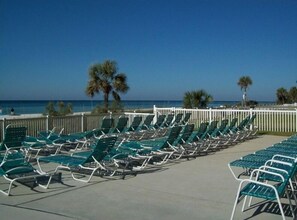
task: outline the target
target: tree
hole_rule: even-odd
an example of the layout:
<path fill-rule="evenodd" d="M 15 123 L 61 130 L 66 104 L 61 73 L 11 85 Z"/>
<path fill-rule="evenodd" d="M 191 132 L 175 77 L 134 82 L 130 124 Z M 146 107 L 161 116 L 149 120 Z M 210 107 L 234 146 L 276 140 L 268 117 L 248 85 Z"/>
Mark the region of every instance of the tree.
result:
<path fill-rule="evenodd" d="M 51 116 L 64 116 L 70 114 L 74 113 L 73 112 L 72 110 L 73 108 L 71 103 L 69 103 L 68 102 L 67 107 L 64 102 L 60 101 L 61 102 L 57 102 L 58 107 L 58 111 L 57 111 L 54 103 L 53 102 L 49 102 L 47 105 L 45 110 L 45 114 L 47 114 Z"/>
<path fill-rule="evenodd" d="M 297 87 L 293 86 L 295 87 L 291 87 L 289 91 L 289 96 L 291 104 L 292 103 L 297 103 Z"/>
<path fill-rule="evenodd" d="M 107 112 L 109 105 L 109 96 L 112 92 L 113 97 L 116 102 L 120 102 L 121 100 L 119 93 L 125 93 L 129 90 L 129 86 L 127 84 L 127 76 L 123 73 L 118 73 L 117 63 L 115 61 L 107 60 L 100 64 L 99 63 L 92 65 L 89 69 L 89 79 L 88 84 L 86 90 L 86 94 L 92 98 L 96 93 L 100 94 L 102 91 L 104 98 L 104 104 L 105 112 Z"/>
<path fill-rule="evenodd" d="M 286 89 L 282 87 L 278 89 L 277 90 L 276 94 L 277 98 L 277 103 L 279 104 L 283 104 L 287 103 L 289 99 L 289 95 Z"/>
<path fill-rule="evenodd" d="M 212 96 L 205 91 L 203 90 L 197 90 L 195 91 L 189 91 L 184 94 L 183 104 L 184 108 L 206 108 L 209 103 L 213 100 Z"/>
<path fill-rule="evenodd" d="M 243 89 L 243 106 L 246 106 L 247 96 L 247 90 L 250 85 L 252 85 L 253 82 L 252 81 L 250 77 L 248 76 L 244 76 L 240 77 L 240 78 L 237 84 L 240 86 L 242 92 Z"/>

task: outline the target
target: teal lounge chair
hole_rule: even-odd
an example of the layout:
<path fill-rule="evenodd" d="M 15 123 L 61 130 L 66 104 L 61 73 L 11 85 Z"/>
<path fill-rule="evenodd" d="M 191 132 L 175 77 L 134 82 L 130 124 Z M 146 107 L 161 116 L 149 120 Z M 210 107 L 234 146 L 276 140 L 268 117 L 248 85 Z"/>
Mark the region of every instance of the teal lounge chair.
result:
<path fill-rule="evenodd" d="M 286 219 L 285 215 L 280 198 L 284 197 L 285 193 L 289 201 L 289 205 L 294 219 L 295 219 L 295 211 L 293 208 L 291 200 L 291 196 L 289 192 L 289 189 L 294 189 L 293 185 L 292 180 L 295 176 L 296 172 L 296 159 L 293 159 L 292 162 L 286 162 L 274 160 L 273 159 L 268 161 L 262 166 L 254 169 L 251 173 L 249 179 L 239 180 L 240 182 L 236 197 L 231 216 L 231 220 L 234 218 L 235 212 L 236 207 L 240 200 L 244 199 L 242 210 L 243 212 L 245 207 L 247 197 L 253 198 L 254 197 L 270 201 L 276 201 L 278 205 L 282 219 L 284 220 Z M 294 190 L 291 194 L 292 194 L 296 204 L 296 196 Z M 252 200 L 250 198 L 249 207 Z M 238 161 L 233 162 L 233 166 L 235 162 L 238 164 Z"/>
<path fill-rule="evenodd" d="M 4 138 L 0 146 L 0 152 L 5 152 L 11 150 L 18 149 L 22 148 L 23 144 L 24 139 L 25 141 L 26 136 L 27 128 L 23 126 L 13 125 L 9 125 L 5 128 L 4 137 Z"/>
<path fill-rule="evenodd" d="M 179 125 L 183 116 L 183 113 L 178 113 L 175 117 L 172 123 L 172 126 L 176 125 L 175 126 Z"/>
<path fill-rule="evenodd" d="M 141 130 L 148 130 L 151 126 L 154 116 L 155 115 L 147 115 L 144 121 L 141 126 Z"/>
<path fill-rule="evenodd" d="M 164 122 L 161 127 L 166 128 L 170 127 L 172 125 L 174 117 L 174 114 L 168 114 L 166 117 L 165 121 Z"/>
<path fill-rule="evenodd" d="M 132 152 L 136 152 L 140 155 L 148 156 L 152 156 L 151 160 L 149 161 L 153 161 L 155 165 L 161 165 L 167 162 L 174 154 L 174 153 L 178 153 L 179 149 L 175 146 L 173 145 L 179 136 L 180 132 L 182 128 L 181 126 L 171 127 L 170 130 L 169 135 L 165 138 L 161 138 L 161 140 L 159 141 L 154 140 L 142 142 L 137 142 L 135 141 L 123 143 L 119 146 L 119 149 L 123 148 L 126 152 L 130 150 Z"/>
<path fill-rule="evenodd" d="M 175 144 L 176 145 L 182 145 L 186 143 L 187 143 L 187 142 L 193 133 L 194 129 L 194 124 L 188 124 L 182 129 L 181 134 L 178 138 Z"/>
<path fill-rule="evenodd" d="M 111 150 L 116 143 L 117 137 L 113 136 L 108 137 L 104 137 L 97 140 L 97 141 L 90 151 L 86 152 L 73 153 L 72 155 L 57 155 L 37 158 L 37 162 L 39 169 L 41 173 L 47 173 L 42 170 L 41 166 L 41 162 L 51 163 L 55 163 L 59 164 L 55 169 L 55 173 L 60 169 L 66 169 L 70 171 L 73 179 L 78 181 L 85 182 L 89 182 L 95 173 L 96 172 L 101 171 L 106 172 L 107 170 L 102 163 L 104 158 Z M 75 177 L 75 172 L 80 171 L 78 170 L 90 171 L 91 173 L 88 178 L 84 179 Z"/>
<path fill-rule="evenodd" d="M 11 195 L 11 191 L 16 184 L 17 181 L 26 180 L 34 180 L 34 184 L 35 183 L 32 187 L 36 184 L 43 188 L 48 188 L 50 181 L 51 180 L 48 181 L 46 185 L 43 185 L 38 182 L 38 179 L 43 176 L 47 176 L 50 180 L 51 176 L 52 175 L 41 173 L 37 170 L 28 162 L 27 161 L 22 153 L 18 151 L 8 152 L 4 157 L 1 157 L 0 170 L 0 176 L 4 178 L 5 180 L 9 182 L 9 185 L 7 189 L 1 189 L 0 192 L 8 196 Z"/>
<path fill-rule="evenodd" d="M 114 127 L 111 133 L 115 133 L 115 134 L 119 133 L 118 134 L 123 132 L 127 127 L 128 119 L 128 117 L 119 117 L 116 125 L 115 128 Z"/>
<path fill-rule="evenodd" d="M 190 122 L 189 121 L 190 118 L 192 113 L 186 112 L 188 113 L 185 113 L 184 117 L 181 122 L 182 125 L 185 125 Z"/>
<path fill-rule="evenodd" d="M 93 132 L 94 130 L 94 135 L 98 137 L 101 137 L 99 136 L 104 135 L 109 134 L 112 129 L 112 127 L 114 123 L 114 119 L 110 117 L 104 117 L 102 120 L 101 127 L 98 129 L 94 129 Z"/>
<path fill-rule="evenodd" d="M 131 124 L 128 128 L 126 132 L 136 131 L 140 125 L 142 121 L 142 116 L 135 116 L 133 119 L 132 123 Z"/>

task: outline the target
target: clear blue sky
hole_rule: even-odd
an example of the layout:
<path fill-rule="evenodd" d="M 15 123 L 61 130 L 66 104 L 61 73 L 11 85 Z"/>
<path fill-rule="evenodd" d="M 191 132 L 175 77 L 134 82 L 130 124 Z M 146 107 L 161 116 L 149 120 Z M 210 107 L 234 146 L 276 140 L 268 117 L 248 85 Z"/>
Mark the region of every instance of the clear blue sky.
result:
<path fill-rule="evenodd" d="M 126 73 L 130 90 L 121 98 L 127 100 L 182 100 L 184 93 L 188 91 L 203 89 L 212 95 L 216 101 L 229 100 L 240 100 L 242 96 L 236 81 L 245 74 L 252 78 L 253 84 L 248 91 L 248 98 L 259 101 L 274 101 L 276 90 L 281 87 L 288 89 L 296 85 L 297 75 L 297 0 L 236 0 L 232 1 L 212 0 L 0 0 L 0 100 L 77 99 L 89 99 L 85 94 L 88 77 L 88 69 L 91 64 L 109 59 L 117 61 L 120 72 Z M 102 95 L 94 97 L 102 100 Z"/>

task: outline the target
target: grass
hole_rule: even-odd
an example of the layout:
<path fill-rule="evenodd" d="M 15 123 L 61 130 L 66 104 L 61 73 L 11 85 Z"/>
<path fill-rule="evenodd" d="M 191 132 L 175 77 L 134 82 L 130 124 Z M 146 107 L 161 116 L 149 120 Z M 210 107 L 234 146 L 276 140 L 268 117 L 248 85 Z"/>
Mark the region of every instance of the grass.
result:
<path fill-rule="evenodd" d="M 293 132 L 279 132 L 263 131 L 258 131 L 257 134 L 260 135 L 268 135 L 283 136 L 291 136 L 297 133 Z"/>

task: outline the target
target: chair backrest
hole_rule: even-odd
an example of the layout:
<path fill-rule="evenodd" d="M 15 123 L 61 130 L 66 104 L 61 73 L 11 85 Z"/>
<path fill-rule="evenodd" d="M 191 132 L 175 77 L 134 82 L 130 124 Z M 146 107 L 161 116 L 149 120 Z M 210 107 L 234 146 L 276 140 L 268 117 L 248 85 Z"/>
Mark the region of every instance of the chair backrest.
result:
<path fill-rule="evenodd" d="M 137 129 L 140 125 L 142 121 L 142 116 L 135 116 L 133 119 L 133 120 L 129 128 L 128 127 L 128 131 L 133 131 L 137 130 Z"/>
<path fill-rule="evenodd" d="M 157 129 L 161 127 L 165 120 L 166 116 L 167 115 L 159 115 L 157 118 L 157 120 L 153 126 L 156 130 Z"/>
<path fill-rule="evenodd" d="M 155 115 L 150 115 L 146 116 L 146 117 L 143 123 L 142 124 L 141 129 L 148 129 L 150 126 L 153 120 L 154 116 Z"/>
<path fill-rule="evenodd" d="M 226 127 L 227 127 L 229 120 L 227 119 L 222 119 L 222 120 L 219 127 L 214 129 L 213 132 L 211 132 L 210 136 L 212 137 L 216 137 L 220 135 L 221 133 L 219 132 L 223 132 Z"/>
<path fill-rule="evenodd" d="M 119 133 L 123 131 L 126 127 L 128 122 L 128 117 L 120 117 L 118 120 L 117 124 L 114 130 L 115 133 Z"/>
<path fill-rule="evenodd" d="M 0 149 L 1 150 L 6 150 L 13 147 L 21 147 L 23 142 L 25 141 L 26 137 L 27 128 L 24 126 L 16 126 L 8 125 L 5 130 L 4 138 L 1 144 Z"/>
<path fill-rule="evenodd" d="M 3 157 L 1 164 L 0 162 L 1 175 L 9 175 L 25 173 L 29 172 L 34 170 L 34 169 L 31 164 L 29 164 L 22 153 L 18 151 L 12 151 L 12 152 L 5 154 L 4 159 Z"/>
<path fill-rule="evenodd" d="M 212 134 L 217 127 L 218 121 L 212 121 L 208 126 L 205 132 L 204 133 L 201 137 L 201 139 L 204 139 L 208 136 Z"/>
<path fill-rule="evenodd" d="M 250 117 L 245 126 L 247 128 L 249 126 L 253 125 L 253 123 L 256 117 L 256 114 L 253 114 L 252 117 Z"/>
<path fill-rule="evenodd" d="M 222 134 L 227 134 L 228 133 L 235 127 L 238 120 L 238 118 L 233 118 L 230 123 L 228 127 L 227 125 L 224 130 L 223 129 Z"/>
<path fill-rule="evenodd" d="M 106 117 L 108 118 L 103 118 L 100 130 L 104 133 L 106 134 L 109 133 L 109 132 L 111 129 L 114 123 L 114 119 L 112 118 Z"/>
<path fill-rule="evenodd" d="M 238 130 L 243 130 L 246 125 L 247 124 L 249 120 L 249 116 L 246 117 L 241 121 L 237 127 Z"/>
<path fill-rule="evenodd" d="M 179 135 L 182 128 L 181 126 L 174 126 L 176 127 L 172 127 L 170 130 L 170 132 L 168 136 L 166 141 L 164 143 L 160 148 L 161 149 L 169 147 L 169 145 L 171 145 L 175 142 Z"/>
<path fill-rule="evenodd" d="M 238 118 L 233 118 L 230 123 L 229 128 L 234 128 L 232 127 L 236 126 L 236 124 L 238 120 Z"/>
<path fill-rule="evenodd" d="M 202 138 L 202 137 L 205 133 L 209 124 L 208 122 L 201 122 L 201 123 L 197 131 L 195 132 L 194 133 L 191 137 L 190 140 L 190 142 L 196 142 L 200 139 Z"/>
<path fill-rule="evenodd" d="M 190 119 L 191 113 L 187 112 L 186 114 L 185 112 L 185 115 L 182 121 L 183 126 L 184 125 L 188 123 L 189 119 Z"/>
<path fill-rule="evenodd" d="M 194 128 L 194 124 L 187 124 L 184 128 L 182 132 L 182 134 L 179 138 L 177 142 L 177 144 L 182 144 L 186 142 L 190 137 L 193 132 Z"/>
<path fill-rule="evenodd" d="M 174 118 L 174 115 L 172 114 L 168 114 L 162 126 L 165 127 L 169 127 L 171 124 Z"/>
<path fill-rule="evenodd" d="M 180 123 L 183 116 L 183 114 L 182 113 L 178 113 L 175 117 L 175 118 L 172 124 L 175 125 L 176 125 Z"/>
<path fill-rule="evenodd" d="M 111 137 L 102 138 L 98 140 L 92 154 L 89 157 L 86 162 L 92 162 L 94 157 L 98 162 L 102 161 L 105 156 L 109 153 L 114 146 L 117 140 L 117 137 L 115 136 L 109 136 Z"/>

